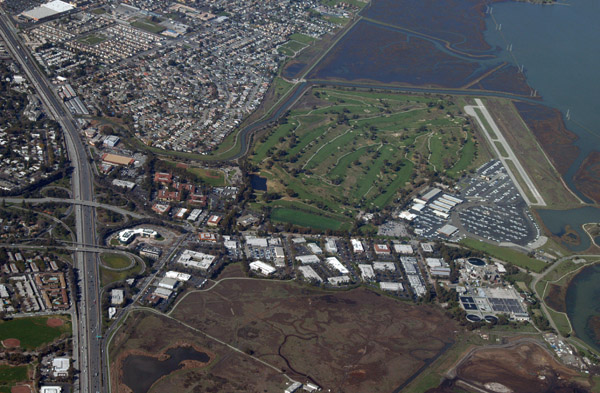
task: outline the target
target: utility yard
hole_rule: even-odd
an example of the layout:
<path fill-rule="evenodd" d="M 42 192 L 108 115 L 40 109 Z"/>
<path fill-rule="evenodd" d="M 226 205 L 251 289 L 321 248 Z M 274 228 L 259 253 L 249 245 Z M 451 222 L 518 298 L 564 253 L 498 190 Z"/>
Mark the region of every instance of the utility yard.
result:
<path fill-rule="evenodd" d="M 459 107 L 450 96 L 428 96 L 322 88 L 313 88 L 306 93 L 280 123 L 260 138 L 253 151 L 252 160 L 258 167 L 261 175 L 267 178 L 267 193 L 260 202 L 272 206 L 272 220 L 304 226 L 312 226 L 295 221 L 289 210 L 299 210 L 309 214 L 314 206 L 324 211 L 325 217 L 339 222 L 338 229 L 350 222 L 359 210 L 378 211 L 390 205 L 396 198 L 422 180 L 437 175 L 454 179 L 466 170 L 476 167 L 489 157 L 479 152 L 477 139 Z M 285 214 L 278 210 L 286 208 Z"/>

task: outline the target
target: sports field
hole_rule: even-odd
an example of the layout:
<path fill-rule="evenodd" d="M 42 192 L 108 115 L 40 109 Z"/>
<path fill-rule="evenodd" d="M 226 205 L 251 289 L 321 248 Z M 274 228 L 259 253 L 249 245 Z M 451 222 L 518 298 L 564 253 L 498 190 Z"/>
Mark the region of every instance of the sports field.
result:
<path fill-rule="evenodd" d="M 19 347 L 25 349 L 31 350 L 39 347 L 42 345 L 53 342 L 64 334 L 69 334 L 71 331 L 71 325 L 68 317 L 63 317 L 65 322 L 63 325 L 55 327 L 48 326 L 48 320 L 52 317 L 46 316 L 41 317 L 17 318 L 11 320 L 0 322 L 0 340 L 12 339 L 16 339 L 20 342 Z"/>
<path fill-rule="evenodd" d="M 283 200 L 300 202 L 317 208 L 329 215 L 344 215 L 350 222 L 358 211 L 379 211 L 390 205 L 405 190 L 410 190 L 414 184 L 437 174 L 453 179 L 482 162 L 475 136 L 451 97 L 428 96 L 346 90 L 330 88 L 314 88 L 306 93 L 278 125 L 267 132 L 255 145 L 251 159 L 260 169 L 260 174 L 268 179 L 268 192 Z M 290 222 L 297 225 L 332 229 L 336 226 L 321 221 L 319 226 L 307 222 L 311 220 L 286 210 L 274 209 L 272 218 L 277 221 Z"/>

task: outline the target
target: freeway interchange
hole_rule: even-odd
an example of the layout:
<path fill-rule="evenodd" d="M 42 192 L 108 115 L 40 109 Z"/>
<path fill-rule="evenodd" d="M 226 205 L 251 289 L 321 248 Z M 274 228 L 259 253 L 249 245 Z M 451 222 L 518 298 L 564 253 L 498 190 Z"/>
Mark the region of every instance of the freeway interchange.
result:
<path fill-rule="evenodd" d="M 75 266 L 79 272 L 79 283 L 80 300 L 77 304 L 78 308 L 72 327 L 78 330 L 74 335 L 73 345 L 75 367 L 80 370 L 78 391 L 85 393 L 96 393 L 106 390 L 102 382 L 102 362 L 100 305 L 97 254 L 85 251 L 77 251 L 75 257 Z M 74 169 L 72 185 L 73 189 L 73 199 L 77 201 L 93 202 L 94 198 L 92 169 L 88 160 L 87 153 L 81 140 L 74 120 L 50 87 L 46 78 L 32 61 L 30 56 L 21 42 L 9 16 L 0 10 L 0 34 L 10 52 L 23 69 L 48 111 L 63 128 L 69 157 Z M 90 247 L 97 245 L 95 218 L 95 209 L 92 204 L 75 204 L 77 243 Z"/>

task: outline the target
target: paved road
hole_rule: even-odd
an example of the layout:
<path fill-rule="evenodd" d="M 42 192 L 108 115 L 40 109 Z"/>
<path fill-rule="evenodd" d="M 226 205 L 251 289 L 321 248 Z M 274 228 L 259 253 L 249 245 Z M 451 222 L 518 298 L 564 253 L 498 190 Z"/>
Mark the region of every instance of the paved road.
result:
<path fill-rule="evenodd" d="M 0 34 L 4 40 L 7 48 L 20 65 L 37 92 L 41 100 L 54 119 L 61 124 L 64 131 L 68 154 L 74 169 L 72 184 L 74 201 L 93 201 L 93 174 L 87 158 L 87 153 L 80 139 L 77 127 L 73 118 L 52 90 L 46 78 L 32 61 L 31 57 L 20 40 L 10 18 L 1 9 L 0 14 Z M 77 326 L 79 330 L 74 336 L 74 349 L 80 350 L 75 366 L 81 371 L 78 388 L 85 393 L 93 393 L 102 391 L 102 365 L 100 341 L 97 337 L 100 327 L 100 305 L 97 254 L 84 251 L 78 251 L 75 258 L 78 269 L 82 300 L 72 326 Z M 76 236 L 79 243 L 89 245 L 97 245 L 95 222 L 95 207 L 78 204 L 75 208 L 76 218 Z"/>
<path fill-rule="evenodd" d="M 0 201 L 5 201 L 8 203 L 20 203 L 24 202 L 33 204 L 44 203 L 63 203 L 79 205 L 97 208 L 98 207 L 113 211 L 123 215 L 130 215 L 131 217 L 139 219 L 148 217 L 149 216 L 133 212 L 113 205 L 105 204 L 88 200 L 48 197 L 40 198 L 17 198 L 7 197 L 5 198 L 0 198 Z"/>
<path fill-rule="evenodd" d="M 497 155 L 506 169 L 513 182 L 526 202 L 528 206 L 534 205 L 537 206 L 546 206 L 544 199 L 514 153 L 511 147 L 506 140 L 485 106 L 479 98 L 475 99 L 477 106 L 465 106 L 465 112 L 476 119 L 490 145 Z M 518 180 L 512 169 L 507 162 L 512 162 L 518 173 L 533 197 L 533 201 L 524 190 L 522 185 Z M 475 109 L 479 109 L 489 125 L 493 134 L 490 133 L 487 128 L 481 120 Z M 501 144 L 507 154 L 506 158 L 499 149 L 497 143 Z"/>

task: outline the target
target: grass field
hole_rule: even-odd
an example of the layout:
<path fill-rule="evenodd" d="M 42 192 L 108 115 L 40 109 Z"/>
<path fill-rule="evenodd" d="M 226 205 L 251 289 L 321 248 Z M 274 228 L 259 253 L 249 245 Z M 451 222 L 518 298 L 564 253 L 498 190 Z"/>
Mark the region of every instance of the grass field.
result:
<path fill-rule="evenodd" d="M 216 170 L 207 169 L 203 168 L 189 167 L 187 170 L 192 173 L 201 178 L 202 181 L 209 185 L 217 187 L 225 186 L 226 184 L 225 179 L 225 175 L 222 171 Z"/>
<path fill-rule="evenodd" d="M 115 271 L 109 270 L 100 266 L 101 285 L 104 286 L 116 282 L 126 280 L 127 278 L 134 277 L 141 271 L 141 267 L 138 262 L 136 265 L 130 269 L 122 271 Z"/>
<path fill-rule="evenodd" d="M 485 252 L 491 256 L 504 261 L 509 262 L 517 266 L 524 268 L 528 268 L 534 272 L 540 272 L 548 265 L 544 262 L 530 257 L 523 253 L 511 249 L 493 245 L 473 239 L 468 239 L 468 238 L 461 241 L 461 243 L 468 247 Z"/>
<path fill-rule="evenodd" d="M 254 147 L 251 159 L 260 169 L 260 174 L 268 179 L 268 192 L 279 193 L 282 200 L 297 201 L 314 206 L 331 214 L 339 214 L 351 218 L 358 210 L 377 211 L 391 205 L 403 190 L 411 188 L 413 183 L 436 172 L 451 178 L 456 178 L 482 162 L 475 136 L 466 124 L 465 119 L 458 115 L 459 109 L 449 97 L 429 97 L 381 92 L 354 91 L 329 88 L 314 88 L 306 93 L 279 124 L 259 139 Z M 282 216 L 291 212 L 275 211 L 275 220 L 290 222 Z M 308 218 L 304 221 L 315 227 L 316 220 Z"/>
<path fill-rule="evenodd" d="M 276 208 L 272 210 L 271 219 L 276 222 L 290 223 L 295 225 L 320 229 L 329 229 L 336 230 L 341 228 L 341 222 L 332 218 L 328 218 L 321 215 L 312 214 L 307 212 L 288 208 Z"/>
<path fill-rule="evenodd" d="M 139 19 L 131 23 L 131 25 L 151 33 L 158 34 L 162 32 L 167 29 L 165 27 L 159 24 L 146 19 Z"/>
<path fill-rule="evenodd" d="M 123 255 L 114 253 L 104 253 L 100 256 L 104 265 L 114 269 L 123 269 L 131 264 L 131 260 L 127 257 Z"/>
<path fill-rule="evenodd" d="M 45 344 L 53 342 L 64 334 L 68 334 L 71 330 L 70 318 L 65 317 L 65 324 L 59 327 L 49 327 L 46 322 L 50 317 L 46 316 L 38 317 L 18 318 L 0 322 L 0 340 L 11 338 L 19 339 L 21 348 L 30 349 L 35 349 Z"/>
<path fill-rule="evenodd" d="M 106 40 L 106 37 L 105 37 L 101 35 L 91 34 L 87 36 L 79 39 L 78 41 L 89 45 L 95 45 Z"/>
<path fill-rule="evenodd" d="M 19 382 L 24 382 L 28 380 L 28 366 L 18 366 L 0 365 L 0 392 L 6 391 L 10 393 L 10 388 Z"/>

